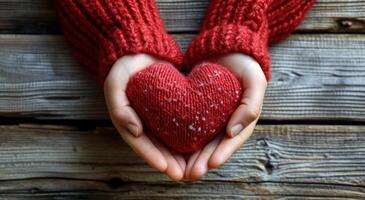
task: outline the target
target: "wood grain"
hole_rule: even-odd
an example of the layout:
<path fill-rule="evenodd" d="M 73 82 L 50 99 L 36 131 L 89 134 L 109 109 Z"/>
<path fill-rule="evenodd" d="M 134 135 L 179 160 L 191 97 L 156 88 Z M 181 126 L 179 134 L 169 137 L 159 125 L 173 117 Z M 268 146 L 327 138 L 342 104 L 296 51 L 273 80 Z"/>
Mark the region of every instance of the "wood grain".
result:
<path fill-rule="evenodd" d="M 204 197 L 204 199 L 229 199 L 282 197 L 303 198 L 365 198 L 365 179 L 364 175 L 365 163 L 365 126 L 277 125 L 258 125 L 253 136 L 223 167 L 208 174 L 202 181 L 193 183 L 186 182 L 176 183 L 171 182 L 164 176 L 149 167 L 130 150 L 123 142 L 113 128 L 97 128 L 85 131 L 73 127 L 49 125 L 23 124 L 15 126 L 0 126 L 0 196 L 29 197 L 73 196 L 81 198 L 90 195 L 94 197 L 105 197 L 127 199 L 142 199 L 148 197 L 155 199 L 198 199 Z"/>
<path fill-rule="evenodd" d="M 271 48 L 273 78 L 266 94 L 262 119 L 289 120 L 332 120 L 365 121 L 365 115 L 365 58 L 365 35 L 357 35 L 305 34 L 292 36 L 286 41 Z M 108 119 L 101 90 L 81 72 L 80 68 L 71 57 L 65 41 L 62 36 L 38 35 L 0 35 L 0 116 L 23 116 L 50 119 Z M 174 35 L 184 48 L 194 35 L 180 35 Z"/>
<path fill-rule="evenodd" d="M 0 33 L 60 33 L 59 23 L 52 4 L 52 0 L 0 0 Z M 356 32 L 365 32 L 365 0 L 318 0 L 311 13 L 306 18 L 303 24 L 299 27 L 298 31 L 303 32 Z M 168 30 L 174 32 L 178 32 L 197 31 L 203 19 L 205 10 L 208 4 L 209 0 L 156 0 L 158 7 Z"/>
<path fill-rule="evenodd" d="M 91 180 L 50 179 L 32 179 L 30 180 L 4 181 L 0 182 L 0 186 L 4 189 L 0 193 L 0 198 L 9 199 L 33 199 L 37 200 L 50 199 L 98 199 L 102 200 L 107 199 L 115 200 L 126 199 L 134 199 L 143 200 L 147 199 L 158 200 L 165 200 L 169 199 L 176 200 L 197 200 L 204 199 L 211 200 L 254 199 L 329 199 L 333 200 L 346 199 L 364 199 L 364 188 L 350 185 L 330 184 L 313 184 L 309 185 L 304 183 L 291 183 L 277 182 L 279 183 L 261 182 L 246 183 L 240 182 L 217 182 L 211 181 L 207 182 L 187 183 L 177 183 L 159 184 L 127 182 L 121 182 L 121 186 L 115 187 L 107 182 L 103 182 Z"/>
<path fill-rule="evenodd" d="M 112 127 L 97 127 L 93 121 L 81 126 L 66 126 L 47 124 L 21 124 L 15 119 L 9 121 L 11 125 L 4 125 L 3 117 L 15 117 L 21 121 L 23 117 L 60 120 L 69 119 L 68 124 L 79 124 L 77 120 L 108 119 L 101 90 L 84 74 L 69 53 L 68 46 L 60 33 L 59 23 L 52 5 L 53 0 L 0 0 L 0 199 L 168 199 L 361 199 L 365 199 L 365 126 L 309 125 L 258 125 L 253 136 L 224 166 L 211 172 L 199 182 L 172 182 L 145 164 L 121 139 Z M 273 77 L 266 95 L 261 120 L 284 120 L 296 120 L 325 123 L 331 121 L 363 124 L 365 120 L 365 35 L 359 33 L 365 33 L 365 0 L 318 0 L 312 11 L 297 30 L 297 34 L 271 48 Z M 185 33 L 196 33 L 209 0 L 156 0 L 169 32 L 173 32 L 184 49 L 194 35 Z M 41 35 L 17 35 L 13 34 L 45 34 Z M 47 120 L 40 123 L 53 123 Z"/>

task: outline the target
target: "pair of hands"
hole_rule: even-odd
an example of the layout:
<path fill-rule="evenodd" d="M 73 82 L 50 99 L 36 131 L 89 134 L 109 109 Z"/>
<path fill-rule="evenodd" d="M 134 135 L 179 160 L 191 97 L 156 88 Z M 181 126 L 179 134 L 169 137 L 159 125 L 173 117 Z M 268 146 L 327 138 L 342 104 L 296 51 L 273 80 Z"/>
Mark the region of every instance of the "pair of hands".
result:
<path fill-rule="evenodd" d="M 219 136 L 205 146 L 205 147 L 186 158 L 181 155 L 166 148 L 162 144 L 147 136 L 143 131 L 142 123 L 138 116 L 131 106 L 125 92 L 127 88 L 128 81 L 134 74 L 148 67 L 157 62 L 167 62 L 156 59 L 146 54 L 127 55 L 117 60 L 107 76 L 104 86 L 104 93 L 108 109 L 113 123 L 124 140 L 131 148 L 151 166 L 170 177 L 173 180 L 178 181 L 182 179 L 192 180 L 196 180 L 202 177 L 210 170 L 218 167 L 227 161 L 230 157 L 252 134 L 260 114 L 267 85 L 265 76 L 259 64 L 252 58 L 246 55 L 238 53 L 233 53 L 211 61 L 224 66 L 239 78 L 243 87 L 243 93 L 240 105 L 233 114 L 229 120 L 227 127 L 226 134 Z"/>

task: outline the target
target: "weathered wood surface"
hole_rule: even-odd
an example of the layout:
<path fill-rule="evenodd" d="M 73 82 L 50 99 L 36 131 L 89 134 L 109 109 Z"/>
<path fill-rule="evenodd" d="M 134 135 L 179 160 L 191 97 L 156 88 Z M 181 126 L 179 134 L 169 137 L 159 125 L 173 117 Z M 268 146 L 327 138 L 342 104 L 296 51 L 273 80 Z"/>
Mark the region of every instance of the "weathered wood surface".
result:
<path fill-rule="evenodd" d="M 202 181 L 191 183 L 187 182 L 173 183 L 164 176 L 149 167 L 126 146 L 112 127 L 82 127 L 26 124 L 14 125 L 2 125 L 5 121 L 0 121 L 0 199 L 177 199 L 349 199 L 365 199 L 365 126 L 283 125 L 258 125 L 253 136 L 223 167 L 208 174 Z M 284 42 L 271 48 L 273 77 L 266 95 L 262 120 L 297 120 L 293 123 L 335 120 L 340 123 L 365 122 L 365 34 L 365 15 L 365 0 L 318 0 L 312 11 L 293 36 Z M 59 24 L 50 0 L 0 0 L 0 117 L 18 117 L 10 124 L 17 124 L 23 116 L 44 119 L 108 119 L 102 94 L 95 84 L 85 76 L 70 55 L 63 36 L 47 34 L 60 34 Z M 193 36 L 191 33 L 198 31 L 208 0 L 156 0 L 168 30 L 179 34 L 175 35 L 184 49 Z M 41 34 L 47 35 L 13 35 L 18 33 Z M 358 33 L 354 34 L 322 34 L 318 33 Z M 77 124 L 77 120 L 66 123 Z"/>
<path fill-rule="evenodd" d="M 364 199 L 364 188 L 351 185 L 324 184 L 286 183 L 281 182 L 277 183 L 259 183 L 255 182 L 251 183 L 235 182 L 205 182 L 182 184 L 171 184 L 157 183 L 153 184 L 145 183 L 121 183 L 121 187 L 111 187 L 108 183 L 90 180 L 45 179 L 32 179 L 21 181 L 8 181 L 0 182 L 0 187 L 4 188 L 3 192 L 0 196 L 6 199 L 29 199 L 36 200 L 51 199 L 64 200 L 77 199 L 118 200 L 122 199 L 155 200 L 165 200 L 169 199 L 174 200 L 198 200 L 205 199 L 210 200 L 255 199 L 304 199 L 319 200 L 328 199 L 332 200 L 357 199 Z"/>
<path fill-rule="evenodd" d="M 52 0 L 0 0 L 0 33 L 59 33 L 60 31 L 58 20 L 53 7 Z M 298 31 L 313 32 L 313 31 L 330 32 L 365 32 L 365 0 L 318 0 L 318 3 L 314 6 L 313 10 L 307 17 L 304 23 L 299 27 Z M 204 12 L 208 4 L 209 0 L 156 0 L 157 3 L 168 30 L 176 32 L 185 31 L 196 31 L 201 23 L 204 15 Z"/>
<path fill-rule="evenodd" d="M 299 34 L 291 37 L 286 41 L 271 48 L 273 77 L 266 95 L 262 119 L 289 120 L 338 120 L 365 121 L 365 35 L 361 35 Z M 0 116 L 29 116 L 38 118 L 75 119 L 106 119 L 107 115 L 102 94 L 95 84 L 85 76 L 70 55 L 65 40 L 60 36 L 0 35 Z M 184 48 L 194 35 L 175 35 Z"/>
<path fill-rule="evenodd" d="M 223 199 L 262 198 L 269 197 L 302 198 L 306 197 L 319 198 L 365 198 L 365 126 L 277 125 L 258 125 L 253 136 L 220 170 L 214 170 L 200 182 L 192 183 L 187 182 L 177 183 L 170 182 L 167 178 L 149 167 L 130 150 L 122 141 L 117 133 L 111 128 L 98 128 L 87 131 L 82 131 L 72 127 L 28 124 L 15 126 L 0 126 L 0 194 L 9 197 L 37 197 L 44 198 L 57 195 L 65 198 L 69 196 L 80 197 L 90 196 L 95 198 L 107 197 L 125 199 L 146 199 L 146 195 L 152 199 Z"/>

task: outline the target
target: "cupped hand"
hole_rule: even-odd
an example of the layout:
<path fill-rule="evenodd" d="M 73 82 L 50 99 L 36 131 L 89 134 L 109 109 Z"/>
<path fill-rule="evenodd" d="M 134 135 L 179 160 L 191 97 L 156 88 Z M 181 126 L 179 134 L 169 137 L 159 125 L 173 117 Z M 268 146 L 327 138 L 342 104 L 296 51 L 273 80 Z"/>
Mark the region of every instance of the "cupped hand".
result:
<path fill-rule="evenodd" d="M 141 157 L 151 166 L 164 173 L 172 179 L 177 181 L 182 179 L 185 171 L 186 165 L 185 159 L 180 155 L 167 149 L 163 145 L 149 137 L 144 133 L 142 123 L 137 114 L 131 106 L 126 94 L 127 85 L 130 78 L 136 73 L 158 62 L 166 62 L 152 57 L 152 56 L 145 54 L 137 54 L 135 55 L 127 55 L 117 60 L 111 69 L 104 83 L 104 94 L 111 119 L 114 125 L 126 143 Z"/>
<path fill-rule="evenodd" d="M 236 53 L 227 55 L 213 61 L 227 68 L 238 77 L 241 82 L 243 89 L 243 94 L 239 106 L 232 115 L 227 125 L 227 129 L 225 133 L 219 136 L 209 143 L 202 149 L 189 157 L 185 171 L 185 179 L 194 180 L 199 179 L 206 174 L 208 170 L 216 168 L 224 164 L 239 147 L 251 136 L 253 132 L 261 112 L 264 97 L 267 86 L 267 80 L 260 66 L 252 57 L 238 53 Z"/>

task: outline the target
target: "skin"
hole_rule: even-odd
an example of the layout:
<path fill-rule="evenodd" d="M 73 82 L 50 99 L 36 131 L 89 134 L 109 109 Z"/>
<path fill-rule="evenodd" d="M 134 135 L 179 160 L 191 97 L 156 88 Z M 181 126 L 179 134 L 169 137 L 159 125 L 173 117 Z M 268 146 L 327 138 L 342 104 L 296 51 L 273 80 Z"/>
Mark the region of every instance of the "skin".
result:
<path fill-rule="evenodd" d="M 158 62 L 167 62 L 156 59 L 146 54 L 127 55 L 117 60 L 106 78 L 104 86 L 104 93 L 111 120 L 126 143 L 141 157 L 151 166 L 164 173 L 173 180 L 178 181 L 183 179 L 190 180 L 197 180 L 201 178 L 211 169 L 217 168 L 226 162 L 231 156 L 252 134 L 261 113 L 262 106 L 267 84 L 265 76 L 259 64 L 252 58 L 246 55 L 238 53 L 226 55 L 218 59 L 210 61 L 226 67 L 241 81 L 244 92 L 239 106 L 229 120 L 225 134 L 219 136 L 199 151 L 186 158 L 175 152 L 170 151 L 157 141 L 153 141 L 143 133 L 143 127 L 141 121 L 136 113 L 131 106 L 125 92 L 129 79 L 136 73 Z"/>
<path fill-rule="evenodd" d="M 185 159 L 179 154 L 172 152 L 167 149 L 157 141 L 153 141 L 143 133 L 143 127 L 141 121 L 136 113 L 131 106 L 126 94 L 127 83 L 134 74 L 144 69 L 157 62 L 165 62 L 144 54 L 138 54 L 136 55 L 128 55 L 118 59 L 111 69 L 104 83 L 104 94 L 111 119 L 116 128 L 125 142 L 142 158 L 151 166 L 159 171 L 164 173 L 171 179 L 177 181 L 183 178 L 186 165 Z"/>
<path fill-rule="evenodd" d="M 211 169 L 217 168 L 225 163 L 235 151 L 239 149 L 241 145 L 245 143 L 252 134 L 261 113 L 263 101 L 267 85 L 267 80 L 260 66 L 253 58 L 243 54 L 236 53 L 224 56 L 216 60 L 215 62 L 229 69 L 240 80 L 243 87 L 243 93 L 240 106 L 238 107 L 229 120 L 227 127 L 226 134 L 218 137 L 207 145 L 201 150 L 195 153 L 189 158 L 185 172 L 185 179 L 192 180 L 196 180 L 201 178 Z M 232 130 L 237 124 L 241 127 L 238 130 L 233 131 Z"/>

